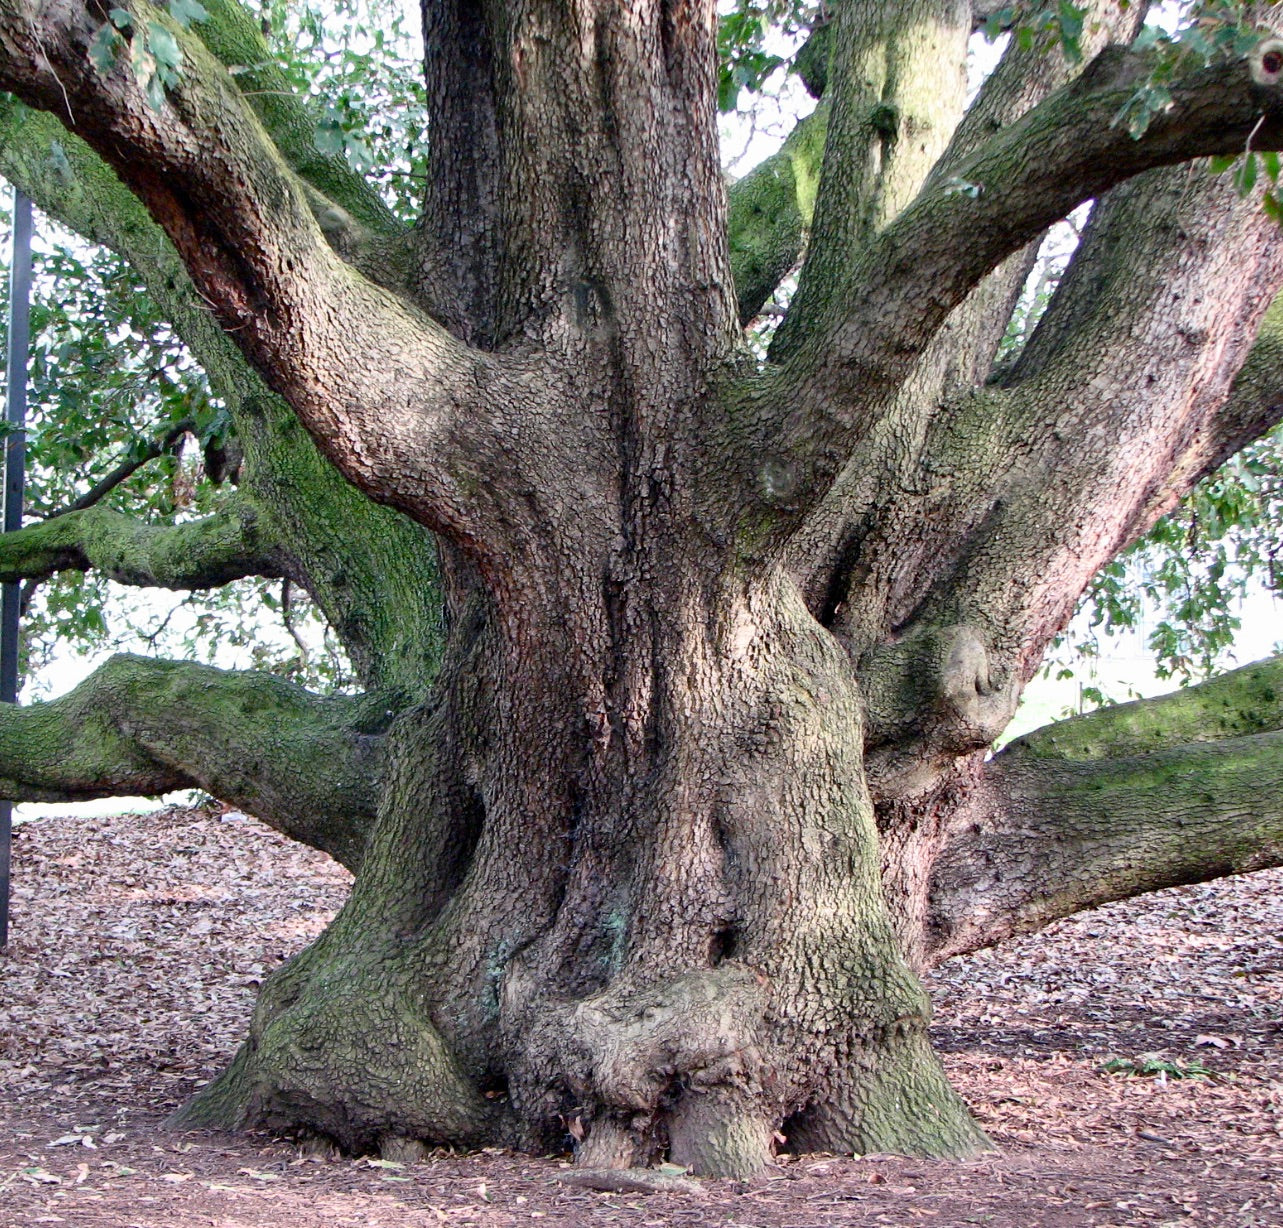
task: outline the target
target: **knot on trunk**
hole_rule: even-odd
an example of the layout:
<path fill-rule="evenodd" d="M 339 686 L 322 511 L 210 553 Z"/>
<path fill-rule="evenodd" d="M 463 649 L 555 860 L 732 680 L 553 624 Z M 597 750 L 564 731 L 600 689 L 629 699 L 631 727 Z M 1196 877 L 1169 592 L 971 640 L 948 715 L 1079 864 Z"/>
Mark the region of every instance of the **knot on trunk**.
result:
<path fill-rule="evenodd" d="M 669 1089 L 752 1079 L 760 1060 L 755 1043 L 766 1008 L 768 989 L 762 978 L 746 967 L 729 963 L 712 970 L 692 972 L 642 987 L 613 987 L 576 1005 L 571 1011 L 567 1030 L 579 1052 L 585 1087 L 607 1105 L 634 1111 L 654 1109 Z"/>
<path fill-rule="evenodd" d="M 690 1115 L 683 1110 L 694 1101 L 721 1102 L 727 1092 L 749 1097 L 761 1088 L 763 1059 L 758 1047 L 769 994 L 766 979 L 743 965 L 726 963 L 715 969 L 695 971 L 643 985 L 620 983 L 544 1018 L 533 1046 L 552 1058 L 544 1069 L 559 1069 L 575 1102 L 572 1133 L 577 1141 L 577 1162 L 581 1167 L 618 1168 L 649 1162 L 664 1151 L 676 1128 Z M 755 1164 L 761 1166 L 765 1137 L 757 1143 Z"/>
<path fill-rule="evenodd" d="M 1018 675 L 1003 677 L 992 670 L 987 648 L 975 629 L 965 624 L 917 629 L 896 643 L 872 649 L 860 662 L 859 675 L 865 707 L 867 759 L 871 787 L 879 798 L 902 796 L 925 787 L 948 760 L 989 746 L 1012 719 L 1022 687 Z"/>

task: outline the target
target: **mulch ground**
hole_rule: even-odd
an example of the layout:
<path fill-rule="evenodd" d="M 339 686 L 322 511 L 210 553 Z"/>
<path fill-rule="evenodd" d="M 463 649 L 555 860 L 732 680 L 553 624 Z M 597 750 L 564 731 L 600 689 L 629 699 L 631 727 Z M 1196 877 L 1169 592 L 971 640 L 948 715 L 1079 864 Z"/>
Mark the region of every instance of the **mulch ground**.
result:
<path fill-rule="evenodd" d="M 813 1225 L 989 1225 L 998 1228 L 1075 1225 L 1283 1225 L 1283 870 L 1156 894 L 1082 915 L 1036 935 L 946 965 L 930 979 L 937 1006 L 936 1037 L 947 1067 L 994 1143 L 994 1151 L 966 1164 L 885 1158 L 781 1157 L 778 1167 L 754 1183 L 703 1181 L 701 1194 L 607 1194 L 561 1185 L 568 1158 L 442 1152 L 415 1166 L 314 1154 L 274 1137 L 166 1133 L 162 1118 L 226 1062 L 243 1030 L 261 977 L 317 933 L 348 890 L 343 870 L 236 813 L 172 810 L 143 817 L 42 820 L 17 831 L 12 943 L 0 957 L 0 1227 L 61 1224 L 99 1228 L 416 1228 L 441 1225 L 730 1225 L 808 1228 Z"/>

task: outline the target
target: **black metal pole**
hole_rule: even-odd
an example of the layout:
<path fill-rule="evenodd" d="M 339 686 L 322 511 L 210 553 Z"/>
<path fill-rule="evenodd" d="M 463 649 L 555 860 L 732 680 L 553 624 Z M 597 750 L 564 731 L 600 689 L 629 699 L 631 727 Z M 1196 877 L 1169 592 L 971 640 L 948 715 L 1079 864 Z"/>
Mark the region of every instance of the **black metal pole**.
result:
<path fill-rule="evenodd" d="M 13 202 L 7 364 L 7 400 L 4 417 L 10 433 L 5 434 L 3 490 L 3 532 L 12 532 L 22 527 L 25 460 L 25 434 L 29 341 L 29 303 L 31 276 L 31 200 L 15 189 Z M 18 645 L 20 584 L 5 583 L 0 604 L 0 702 L 16 702 L 18 681 Z M 12 802 L 0 799 L 0 949 L 8 944 Z"/>

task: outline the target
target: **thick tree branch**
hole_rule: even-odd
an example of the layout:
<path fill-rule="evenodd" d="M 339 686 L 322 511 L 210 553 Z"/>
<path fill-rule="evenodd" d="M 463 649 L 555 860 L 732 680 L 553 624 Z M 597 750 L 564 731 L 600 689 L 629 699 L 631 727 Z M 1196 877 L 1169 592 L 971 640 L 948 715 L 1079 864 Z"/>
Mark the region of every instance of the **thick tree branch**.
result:
<path fill-rule="evenodd" d="M 1103 201 L 1064 289 L 1069 295 L 1048 327 L 1054 342 L 1036 354 L 1033 375 L 1021 363 L 1011 390 L 987 389 L 943 415 L 932 443 L 939 461 L 955 474 L 919 513 L 925 524 L 947 504 L 954 508 L 950 540 L 934 540 L 935 560 L 917 559 L 918 580 L 905 583 L 893 620 L 943 624 L 966 622 L 977 627 L 994 654 L 997 672 L 1027 678 L 1095 571 L 1143 533 L 1203 475 L 1279 420 L 1283 407 L 1273 322 L 1244 378 L 1236 381 L 1268 303 L 1283 281 L 1283 257 L 1275 225 L 1252 200 L 1239 200 L 1231 185 L 1196 168 L 1178 168 L 1137 178 Z M 984 440 L 981 454 L 961 441 Z M 1018 573 L 1033 579 L 1013 584 Z"/>
<path fill-rule="evenodd" d="M 213 390 L 226 404 L 245 452 L 239 493 L 259 508 L 265 532 L 288 544 L 290 574 L 304 582 L 341 638 L 361 678 L 370 687 L 420 695 L 434 675 L 440 650 L 440 594 L 435 584 L 436 546 L 430 534 L 398 512 L 373 504 L 323 459 L 285 401 L 268 390 L 219 326 L 166 236 L 101 158 L 53 118 L 0 95 L 0 172 L 27 192 L 43 210 L 88 239 L 110 247 L 128 261 L 209 376 Z M 413 583 L 388 583 L 388 575 L 413 575 Z"/>
<path fill-rule="evenodd" d="M 965 108 L 966 47 L 971 28 L 970 6 L 963 0 L 917 0 L 905 5 L 844 4 L 832 28 L 831 108 L 822 180 L 816 205 L 813 242 L 781 338 L 772 349 L 776 359 L 794 342 L 790 334 L 807 335 L 824 324 L 828 292 L 821 288 L 842 285 L 848 275 L 848 266 L 917 193 L 952 136 Z"/>
<path fill-rule="evenodd" d="M 728 237 L 741 325 L 750 323 L 800 257 L 812 219 L 827 124 L 828 107 L 823 104 L 799 123 L 778 152 L 757 165 L 728 189 Z"/>
<path fill-rule="evenodd" d="M 317 193 L 311 202 L 323 231 L 346 254 L 373 235 L 394 236 L 405 231 L 374 188 L 352 169 L 342 156 L 321 154 L 315 140 L 317 117 L 304 99 L 300 98 L 278 65 L 262 34 L 258 18 L 236 0 L 211 0 L 204 6 L 210 17 L 194 27 L 201 40 L 229 70 L 234 70 L 237 84 L 288 165 Z"/>
<path fill-rule="evenodd" d="M 181 31 L 164 13 L 138 0 L 134 19 L 164 24 L 183 49 L 182 71 L 158 111 L 149 104 L 125 56 L 106 74 L 93 67 L 88 48 L 101 23 L 73 0 L 37 5 L 31 0 L 5 0 L 0 6 L 0 84 L 33 106 L 54 112 L 90 142 L 143 201 L 173 242 L 204 299 L 266 381 L 287 399 L 341 470 L 369 493 L 455 534 L 476 533 L 476 493 L 512 467 L 496 461 L 495 415 L 503 404 L 497 363 L 469 351 L 408 304 L 353 272 L 329 249 L 301 189 L 226 70 L 194 35 Z"/>
<path fill-rule="evenodd" d="M 944 405 L 989 378 L 994 357 L 1036 254 L 1038 238 L 994 269 L 952 314 L 897 393 L 896 401 L 848 463 L 845 471 L 790 545 L 794 571 L 812 612 L 843 635 L 857 657 L 885 636 L 885 589 L 876 583 L 881 543 L 888 542 L 887 559 L 899 558 L 901 568 L 914 542 L 924 542 L 921 526 L 899 531 L 917 503 L 905 490 L 885 482 L 885 473 L 904 463 L 920 463 L 934 441 L 933 426 L 948 416 Z M 1013 41 L 965 114 L 942 157 L 942 166 L 954 166 L 1003 128 L 1019 120 L 1034 105 L 1073 78 L 1080 69 L 1057 50 L 1023 49 Z M 1088 6 L 1083 49 L 1089 56 L 1115 40 L 1131 38 L 1140 19 L 1135 5 L 1125 11 L 1110 0 Z M 776 334 L 772 353 L 786 355 L 792 334 L 799 337 L 798 317 L 790 317 Z M 850 586 L 857 576 L 862 584 L 859 602 L 849 601 Z"/>
<path fill-rule="evenodd" d="M 373 821 L 382 773 L 382 735 L 391 716 L 378 696 L 321 698 L 271 675 L 222 671 L 208 666 L 119 655 L 62 699 L 26 706 L 0 705 L 0 795 L 14 800 L 70 801 L 198 787 L 251 813 L 289 837 L 323 850 L 355 870 Z"/>
<path fill-rule="evenodd" d="M 1237 234 L 1218 236 L 1221 263 L 1210 263 L 1197 286 L 1188 284 L 1186 271 L 1155 276 L 1156 257 L 1150 236 L 1143 237 L 1150 250 L 1137 250 L 1143 227 L 1167 218 L 1147 191 L 1100 245 L 1086 243 L 1082 267 L 1076 261 L 1052 305 L 1057 315 L 1033 335 L 1039 346 L 1018 364 L 1007 380 L 1037 404 L 1079 402 L 1101 388 L 1086 372 L 1110 370 L 1117 386 L 1130 377 L 1138 402 L 1147 403 L 1156 422 L 1173 420 L 1183 402 L 1203 407 L 1202 422 L 1180 434 L 1168 467 L 1130 523 L 1124 544 L 1130 544 L 1177 504 L 1192 486 L 1283 419 L 1283 296 L 1276 296 L 1260 322 L 1245 361 L 1238 363 L 1263 301 L 1283 281 L 1283 263 L 1277 258 L 1277 232 L 1256 213 L 1257 200 L 1229 204 L 1239 216 Z M 1183 194 L 1194 197 L 1174 235 L 1189 250 L 1202 240 L 1186 219 L 1204 219 L 1230 199 L 1229 183 L 1221 183 L 1219 193 L 1207 180 L 1185 184 Z M 1151 316 L 1161 319 L 1165 302 L 1193 304 L 1172 336 L 1162 337 L 1151 325 L 1152 347 L 1143 353 L 1135 343 L 1147 290 L 1162 295 Z M 1088 231 L 1094 241 L 1120 209 L 1121 200 L 1143 191 L 1143 180 L 1113 193 Z M 1193 316 L 1192 308 L 1214 289 L 1219 294 L 1221 323 L 1215 331 Z M 1209 357 L 1185 378 L 1175 395 L 1162 388 L 1201 345 Z M 1251 299 L 1234 312 L 1232 286 Z M 1206 398 L 1220 402 L 1206 413 Z M 1164 173 L 1180 187 L 1176 171 Z M 1104 246 L 1105 260 L 1091 258 Z M 1088 345 L 1098 346 L 1088 360 Z"/>
<path fill-rule="evenodd" d="M 1073 912 L 1148 891 L 1283 864 L 1283 719 L 1276 686 L 1283 674 L 1283 663 L 1275 658 L 1175 695 L 1106 709 L 1048 727 L 1012 744 L 986 765 L 983 785 L 957 822 L 934 868 L 926 945 L 931 962 L 1039 928 Z M 1179 741 L 1191 729 L 1201 738 L 1223 732 L 1220 740 Z"/>
<path fill-rule="evenodd" d="M 927 179 L 945 180 L 969 157 L 1054 91 L 1079 75 L 1083 64 L 1070 61 L 1058 48 L 1023 47 L 1013 40 L 963 116 L 960 97 L 953 100 L 961 122 L 946 119 L 949 110 L 936 104 L 930 142 L 921 147 L 917 132 L 925 117 L 915 114 L 910 128 L 883 151 L 880 162 L 890 158 L 896 165 L 888 183 L 888 170 L 878 166 L 877 209 L 863 228 L 854 226 L 829 201 L 849 197 L 848 209 L 869 192 L 850 180 L 848 147 L 835 139 L 819 193 L 823 208 L 817 220 L 812 248 L 789 313 L 773 342 L 772 359 L 784 362 L 812 332 L 826 331 L 828 314 L 850 275 L 851 262 L 868 246 L 874 230 L 880 230 L 903 210 Z M 1090 58 L 1112 42 L 1130 42 L 1142 20 L 1141 5 L 1120 6 L 1116 0 L 1094 0 L 1084 6 L 1083 52 Z M 857 100 L 868 90 L 860 30 L 844 30 L 840 20 L 837 71 L 839 98 L 854 92 Z M 918 80 L 932 78 L 934 69 L 924 64 L 917 74 L 892 73 L 876 106 L 898 112 L 903 107 L 898 90 L 921 89 Z M 936 49 L 922 46 L 922 32 L 911 30 L 900 35 L 906 46 L 930 54 Z M 960 35 L 964 16 L 949 8 L 948 23 Z M 932 17 L 943 24 L 946 6 L 937 6 Z M 922 111 L 922 103 L 913 101 L 914 110 Z"/>
<path fill-rule="evenodd" d="M 953 175 L 932 179 L 918 200 L 888 228 L 849 280 L 838 312 L 845 317 L 833 336 L 827 361 L 858 366 L 860 387 L 896 377 L 970 288 L 994 265 L 1082 202 L 1148 169 L 1211 154 L 1238 152 L 1251 136 L 1257 148 L 1274 149 L 1283 144 L 1283 92 L 1275 85 L 1257 85 L 1243 59 L 1199 71 L 1172 84 L 1172 107 L 1154 118 L 1143 138 L 1135 140 L 1115 118 L 1148 75 L 1149 57 L 1114 47 L 1097 58 L 1079 80 L 1055 94 L 959 164 Z"/>
<path fill-rule="evenodd" d="M 275 541 L 265 540 L 253 507 L 237 498 L 216 515 L 172 525 L 149 525 L 99 505 L 49 519 L 0 537 L 0 579 L 4 582 L 46 578 L 61 570 L 98 571 L 117 582 L 129 585 L 184 590 L 211 589 L 248 576 L 277 577 L 284 575 L 282 555 Z"/>
<path fill-rule="evenodd" d="M 1160 697 L 1103 707 L 1085 715 L 1046 725 L 1011 742 L 1002 755 L 1027 761 L 1058 760 L 1081 762 L 1143 755 L 1177 745 L 1217 741 L 1283 730 L 1283 656 L 1260 660 L 1193 686 L 1181 688 Z"/>
<path fill-rule="evenodd" d="M 793 480 L 775 485 L 777 505 L 804 507 L 806 490 L 821 494 L 831 480 L 835 464 L 888 408 L 889 399 L 952 310 L 992 267 L 1081 202 L 1149 168 L 1242 148 L 1250 136 L 1260 149 L 1283 145 L 1283 92 L 1275 85 L 1257 85 L 1243 60 L 1191 73 L 1172 83 L 1172 107 L 1155 119 L 1142 139 L 1135 140 L 1114 119 L 1147 77 L 1150 61 L 1143 55 L 1113 47 L 1097 58 L 1079 80 L 1057 92 L 962 161 L 951 175 L 931 179 L 916 200 L 853 261 L 823 313 L 830 326 L 815 329 L 796 355 L 785 393 L 771 381 L 770 396 L 790 409 L 760 450 L 769 456 L 788 457 Z M 836 414 L 829 408 L 835 401 L 852 408 Z"/>

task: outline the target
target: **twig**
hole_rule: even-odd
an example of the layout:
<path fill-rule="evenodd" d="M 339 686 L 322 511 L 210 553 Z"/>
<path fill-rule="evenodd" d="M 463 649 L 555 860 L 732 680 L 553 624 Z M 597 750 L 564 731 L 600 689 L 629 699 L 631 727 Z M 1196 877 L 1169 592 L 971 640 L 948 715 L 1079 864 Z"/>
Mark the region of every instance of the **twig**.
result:
<path fill-rule="evenodd" d="M 171 450 L 175 443 L 186 434 L 195 430 L 195 420 L 183 419 L 149 442 L 146 449 L 136 458 L 122 463 L 99 481 L 88 491 L 64 507 L 49 512 L 44 516 L 44 520 L 51 520 L 76 511 L 83 510 L 97 503 L 146 464 Z"/>
<path fill-rule="evenodd" d="M 281 609 L 284 626 L 297 646 L 301 661 L 305 666 L 309 664 L 309 653 L 293 622 L 292 613 L 292 587 L 290 579 L 286 578 L 282 580 L 281 597 Z"/>
<path fill-rule="evenodd" d="M 689 1177 L 643 1168 L 611 1169 L 572 1169 L 556 1174 L 554 1181 L 606 1192 L 648 1194 L 676 1193 L 702 1195 L 707 1192 L 699 1182 Z"/>

